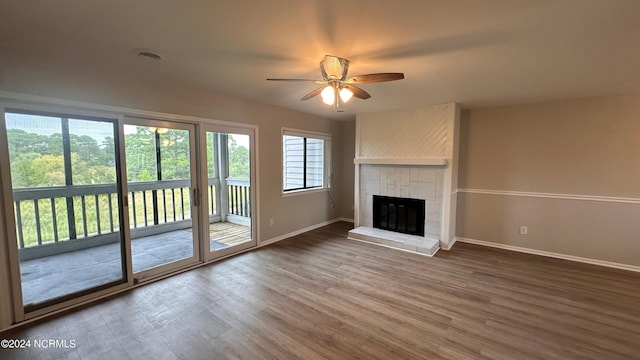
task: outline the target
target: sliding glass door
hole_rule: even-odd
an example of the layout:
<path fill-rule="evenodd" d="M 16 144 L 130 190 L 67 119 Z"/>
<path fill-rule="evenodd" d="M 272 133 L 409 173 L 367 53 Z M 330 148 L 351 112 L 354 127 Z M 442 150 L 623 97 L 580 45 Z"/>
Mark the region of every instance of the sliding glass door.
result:
<path fill-rule="evenodd" d="M 202 182 L 208 184 L 204 199 L 207 210 L 204 215 L 203 228 L 204 241 L 207 246 L 206 259 L 212 259 L 227 255 L 256 245 L 254 233 L 255 194 L 252 185 L 254 170 L 254 132 L 250 129 L 215 126 L 205 126 L 201 136 L 203 147 L 201 147 L 203 176 Z"/>
<path fill-rule="evenodd" d="M 73 113 L 42 111 L 38 107 L 24 106 L 28 109 L 4 109 L 4 119 L 0 120 L 0 164 L 3 196 L 13 201 L 3 205 L 7 227 L 15 314 L 18 321 L 33 317 L 131 286 L 137 283 L 256 246 L 255 128 L 193 124 L 87 112 Z"/>
<path fill-rule="evenodd" d="M 4 120 L 8 151 L 15 229 L 15 245 L 19 266 L 21 297 L 25 313 L 108 287 L 126 282 L 125 248 L 123 238 L 122 200 L 120 175 L 119 140 L 117 119 L 70 115 L 6 110 Z"/>
<path fill-rule="evenodd" d="M 198 226 L 198 188 L 196 182 L 195 129 L 194 125 L 141 119 L 126 118 L 124 128 L 124 141 L 125 145 L 128 201 L 132 262 L 134 281 L 164 273 L 197 263 L 199 259 Z"/>

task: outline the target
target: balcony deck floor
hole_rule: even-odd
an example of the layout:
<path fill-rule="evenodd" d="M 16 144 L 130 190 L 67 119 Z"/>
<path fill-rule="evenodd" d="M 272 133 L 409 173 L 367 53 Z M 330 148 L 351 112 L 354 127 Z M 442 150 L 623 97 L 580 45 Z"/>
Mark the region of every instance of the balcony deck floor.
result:
<path fill-rule="evenodd" d="M 119 242 L 95 247 L 21 262 L 20 266 L 21 272 L 23 304 L 34 304 L 122 279 Z M 193 254 L 193 246 L 191 229 L 173 231 L 161 234 L 139 238 L 132 241 L 133 266 L 134 272 L 148 269 L 189 257 Z M 226 222 L 212 223 L 210 229 L 210 247 L 213 251 L 236 245 L 251 239 L 251 232 L 249 227 Z"/>

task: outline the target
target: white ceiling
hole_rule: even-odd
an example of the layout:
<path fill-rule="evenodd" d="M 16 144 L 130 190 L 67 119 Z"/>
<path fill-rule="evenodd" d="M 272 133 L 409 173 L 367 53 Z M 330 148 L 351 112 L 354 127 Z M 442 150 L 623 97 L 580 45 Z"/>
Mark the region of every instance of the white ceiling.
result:
<path fill-rule="evenodd" d="M 0 87 L 10 91 L 19 81 L 16 75 L 30 68 L 44 68 L 61 72 L 78 71 L 86 76 L 111 77 L 137 81 L 153 78 L 156 83 L 186 87 L 245 98 L 338 119 L 352 118 L 355 113 L 456 102 L 468 107 L 485 106 L 634 91 L 640 91 L 640 1 L 602 0 L 453 0 L 449 1 L 403 0 L 229 0 L 225 1 L 125 0 L 98 1 L 46 0 L 2 0 L 0 7 Z M 351 59 L 350 75 L 375 72 L 404 72 L 406 80 L 361 86 L 373 95 L 369 100 L 355 99 L 346 106 L 346 113 L 335 113 L 317 98 L 304 102 L 298 100 L 314 88 L 314 84 L 266 82 L 267 77 L 320 78 L 318 64 L 325 53 Z M 151 49 L 164 57 L 159 63 L 135 56 L 140 48 Z"/>

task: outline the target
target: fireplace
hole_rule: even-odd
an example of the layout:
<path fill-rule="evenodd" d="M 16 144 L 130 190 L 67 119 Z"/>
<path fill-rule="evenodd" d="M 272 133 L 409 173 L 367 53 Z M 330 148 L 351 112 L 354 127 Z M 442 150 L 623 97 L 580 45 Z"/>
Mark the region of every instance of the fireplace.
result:
<path fill-rule="evenodd" d="M 373 195 L 373 227 L 386 230 L 413 235 L 421 236 L 425 236 L 425 200 L 393 197 Z"/>

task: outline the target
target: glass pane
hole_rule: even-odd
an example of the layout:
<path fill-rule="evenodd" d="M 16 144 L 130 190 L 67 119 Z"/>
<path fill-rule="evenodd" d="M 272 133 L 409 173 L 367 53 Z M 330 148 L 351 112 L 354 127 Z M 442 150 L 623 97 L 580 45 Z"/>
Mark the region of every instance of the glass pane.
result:
<path fill-rule="evenodd" d="M 250 160 L 249 147 L 249 135 L 230 134 L 228 137 L 228 152 L 229 162 L 228 160 L 229 177 L 236 178 L 249 179 L 250 166 L 249 165 Z"/>
<path fill-rule="evenodd" d="M 12 184 L 14 188 L 62 186 L 65 184 L 65 177 L 63 157 L 62 132 L 62 120 L 58 117 L 5 113 L 11 169 Z"/>
<path fill-rule="evenodd" d="M 149 127 L 144 126 L 124 125 L 126 150 L 127 178 L 129 182 L 146 181 L 157 180 L 157 173 L 155 157 L 156 148 L 155 147 L 155 132 L 152 132 Z"/>
<path fill-rule="evenodd" d="M 127 162 L 129 201 L 129 214 L 132 243 L 132 262 L 134 273 L 158 267 L 195 256 L 195 251 L 193 241 L 191 203 L 191 167 L 190 130 L 132 125 L 125 125 L 125 154 Z"/>
<path fill-rule="evenodd" d="M 324 141 L 320 139 L 307 138 L 306 144 L 307 148 L 306 155 L 306 188 L 317 187 L 322 187 L 323 185 L 324 161 L 323 163 L 324 155 Z"/>
<path fill-rule="evenodd" d="M 217 153 L 217 141 L 215 141 L 215 134 L 211 132 L 207 132 L 206 135 L 207 160 L 207 169 L 209 178 L 215 178 L 217 173 L 216 166 L 216 160 L 214 154 Z"/>
<path fill-rule="evenodd" d="M 283 135 L 283 190 L 299 189 L 304 187 L 304 138 L 295 136 Z"/>
<path fill-rule="evenodd" d="M 122 252 L 123 246 L 120 234 L 119 208 L 115 143 L 115 122 L 83 119 L 69 119 L 63 116 L 44 116 L 27 114 L 7 113 L 6 118 L 11 175 L 13 182 L 14 209 L 19 253 L 23 302 L 26 307 L 40 307 L 49 302 L 58 301 L 95 288 L 124 281 Z"/>
<path fill-rule="evenodd" d="M 158 128 L 159 138 L 159 144 L 161 160 L 161 180 L 191 179 L 189 132 L 188 130 L 170 129 L 166 129 Z"/>
<path fill-rule="evenodd" d="M 116 179 L 115 166 L 115 156 L 113 132 L 113 124 L 107 123 L 97 123 L 93 121 L 74 119 L 69 120 L 70 143 L 73 185 L 103 184 L 115 183 Z"/>
<path fill-rule="evenodd" d="M 219 163 L 219 152 L 220 134 L 212 132 L 206 132 L 206 146 L 207 150 L 206 155 L 206 163 L 208 176 L 207 189 L 207 207 L 210 218 L 215 215 L 219 215 L 220 205 L 220 180 L 217 175 L 219 171 L 218 167 Z"/>
<path fill-rule="evenodd" d="M 210 252 L 218 251 L 231 248 L 252 241 L 251 230 L 251 219 L 252 205 L 250 188 L 250 139 L 249 135 L 207 132 L 207 140 L 211 139 L 211 143 L 218 143 L 223 145 L 221 152 L 215 151 L 207 152 L 207 158 L 208 174 L 213 173 L 212 166 L 219 166 L 215 173 L 225 173 L 223 169 L 227 169 L 229 176 L 223 179 L 215 178 L 209 178 L 208 194 L 209 206 L 209 234 Z M 226 188 L 221 188 L 222 180 Z"/>

